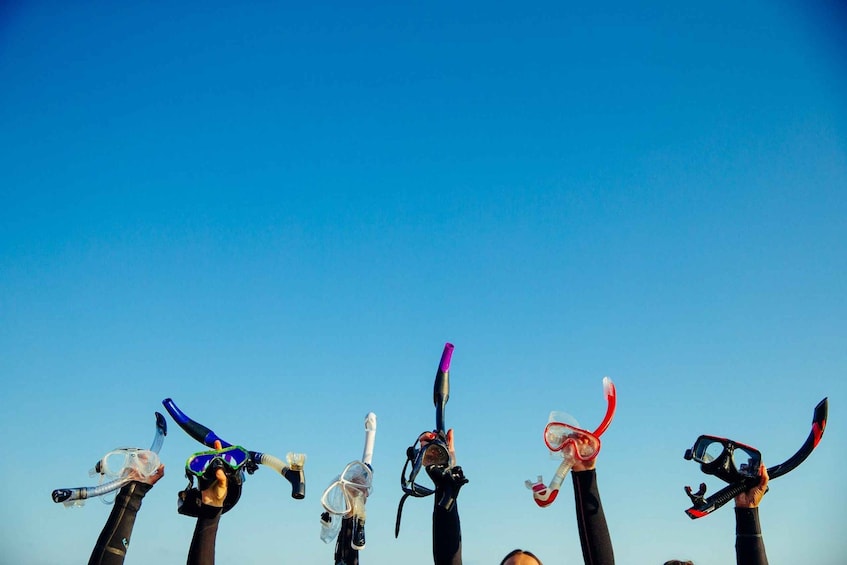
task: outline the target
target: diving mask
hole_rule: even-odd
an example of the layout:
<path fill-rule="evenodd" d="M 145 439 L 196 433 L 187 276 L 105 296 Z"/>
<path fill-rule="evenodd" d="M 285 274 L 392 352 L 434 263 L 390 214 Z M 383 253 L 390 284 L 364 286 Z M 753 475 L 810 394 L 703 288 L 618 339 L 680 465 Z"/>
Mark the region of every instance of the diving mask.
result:
<path fill-rule="evenodd" d="M 693 460 L 700 463 L 702 472 L 715 476 L 728 483 L 731 483 L 748 478 L 755 478 L 759 476 L 762 459 L 759 451 L 752 447 L 728 439 L 715 436 L 700 435 L 691 449 L 686 450 L 684 457 L 687 460 Z"/>
<path fill-rule="evenodd" d="M 242 447 L 238 446 L 231 446 L 218 450 L 211 450 L 194 454 L 186 461 L 186 474 L 190 473 L 199 478 L 201 477 L 207 480 L 214 480 L 214 471 L 219 468 L 233 472 L 238 471 L 250 461 L 250 453 Z"/>
<path fill-rule="evenodd" d="M 202 504 L 202 491 L 210 487 L 216 479 L 216 471 L 221 468 L 226 476 L 227 484 L 227 493 L 223 505 L 223 513 L 227 512 L 236 505 L 241 495 L 242 486 L 245 479 L 245 471 L 255 470 L 256 466 L 249 451 L 239 446 L 229 446 L 223 449 L 206 451 L 193 454 L 186 462 L 186 476 L 189 481 L 187 488 L 178 493 L 178 513 L 192 517 L 198 517 Z M 195 476 L 198 482 L 198 488 L 193 488 Z"/>
<path fill-rule="evenodd" d="M 370 495 L 372 488 L 373 472 L 369 466 L 361 461 L 353 461 L 346 466 L 342 473 L 324 492 L 320 502 L 327 511 L 337 515 L 346 516 L 353 511 L 356 498 L 362 497 L 366 498 Z"/>
<path fill-rule="evenodd" d="M 549 450 L 554 453 L 561 452 L 564 457 L 571 456 L 583 461 L 589 461 L 597 456 L 600 449 L 601 443 L 598 437 L 584 429 L 559 421 L 552 421 L 545 427 L 544 440 Z"/>
<path fill-rule="evenodd" d="M 143 479 L 154 475 L 161 464 L 158 455 L 155 451 L 136 448 L 122 448 L 109 451 L 89 472 L 90 476 L 100 475 L 102 479 L 106 477 L 117 478 L 126 476 L 131 470 L 135 470 Z"/>

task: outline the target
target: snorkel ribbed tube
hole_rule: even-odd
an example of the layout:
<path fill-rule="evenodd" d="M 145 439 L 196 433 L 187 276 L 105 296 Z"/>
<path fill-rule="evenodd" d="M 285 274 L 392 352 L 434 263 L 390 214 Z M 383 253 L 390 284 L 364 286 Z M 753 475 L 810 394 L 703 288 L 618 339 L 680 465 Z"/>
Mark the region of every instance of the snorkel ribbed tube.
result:
<path fill-rule="evenodd" d="M 55 503 L 64 503 L 65 507 L 78 506 L 82 506 L 84 500 L 104 495 L 119 489 L 131 481 L 128 477 L 124 477 L 93 487 L 81 487 L 66 489 L 57 489 L 52 492 L 52 498 Z"/>

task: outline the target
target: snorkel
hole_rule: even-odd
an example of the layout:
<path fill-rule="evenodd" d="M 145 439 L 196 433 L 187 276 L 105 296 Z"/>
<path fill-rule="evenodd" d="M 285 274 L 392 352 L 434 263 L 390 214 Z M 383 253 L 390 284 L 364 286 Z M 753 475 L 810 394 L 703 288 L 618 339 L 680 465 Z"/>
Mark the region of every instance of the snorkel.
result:
<path fill-rule="evenodd" d="M 62 503 L 67 507 L 84 505 L 84 501 L 89 498 L 106 495 L 119 489 L 133 480 L 145 480 L 156 474 L 160 465 L 158 454 L 163 444 L 167 431 L 166 420 L 162 414 L 155 412 L 156 424 L 154 439 L 149 450 L 145 450 L 138 448 L 121 448 L 111 451 L 95 464 L 89 472 L 90 476 L 100 475 L 100 485 L 96 487 L 84 487 L 57 489 L 52 492 L 52 498 L 55 503 Z M 114 501 L 106 498 L 101 498 L 105 503 L 109 504 Z M 130 478 L 130 471 L 135 471 L 137 478 Z M 107 482 L 103 482 L 108 478 L 112 478 Z"/>
<path fill-rule="evenodd" d="M 435 481 L 444 486 L 438 504 L 442 508 L 448 511 L 452 508 L 461 486 L 468 482 L 460 466 L 454 466 L 448 446 L 444 413 L 449 396 L 449 372 L 454 346 L 450 343 L 446 343 L 438 366 L 433 389 L 433 397 L 436 425 L 431 434 L 427 432 L 419 436 L 406 452 L 407 459 L 401 472 L 401 487 L 404 493 L 399 503 L 395 525 L 395 538 L 399 535 L 399 531 L 403 505 L 408 497 L 422 498 L 434 494 L 436 489 L 424 486 L 415 482 L 422 468 Z M 425 435 L 433 435 L 432 439 L 425 443 L 420 439 Z M 411 468 L 407 477 L 407 470 L 411 464 Z"/>
<path fill-rule="evenodd" d="M 698 462 L 703 472 L 717 477 L 730 484 L 707 498 L 705 496 L 707 488 L 705 483 L 701 483 L 698 491 L 694 494 L 690 486 L 685 486 L 685 491 L 694 505 L 684 512 L 692 519 L 698 519 L 711 513 L 744 492 L 756 486 L 760 480 L 761 455 L 758 450 L 737 442 L 713 436 L 700 436 L 691 449 L 686 450 L 684 458 Z M 824 398 L 817 405 L 814 410 L 811 430 L 805 441 L 794 455 L 782 463 L 766 469 L 770 480 L 783 476 L 797 467 L 809 456 L 819 443 L 825 430 L 828 413 L 828 399 Z M 740 451 L 746 459 L 744 463 L 735 454 Z"/>
<path fill-rule="evenodd" d="M 224 513 L 232 508 L 240 496 L 245 471 L 251 475 L 257 470 L 259 465 L 264 465 L 272 468 L 288 480 L 292 487 L 291 497 L 295 499 L 303 499 L 305 495 L 305 478 L 303 468 L 305 461 L 305 454 L 287 453 L 287 464 L 273 456 L 262 452 L 246 450 L 250 458 L 237 469 L 229 469 L 223 466 L 228 482 L 227 498 L 224 504 Z M 233 447 L 231 443 L 225 441 L 209 428 L 193 420 L 180 410 L 172 399 L 167 398 L 161 402 L 165 408 L 177 424 L 192 438 L 210 448 L 215 449 L 215 441 L 219 442 L 222 449 Z M 180 512 L 185 513 L 189 512 L 187 508 L 182 512 L 186 502 L 191 503 L 196 503 L 196 489 L 192 488 L 194 475 L 187 470 L 187 476 L 189 480 L 189 487 L 180 493 Z"/>
<path fill-rule="evenodd" d="M 545 428 L 544 441 L 551 453 L 560 453 L 563 459 L 557 469 L 549 486 L 544 484 L 540 474 L 535 482 L 529 480 L 525 481 L 526 487 L 533 491 L 533 498 L 539 507 L 547 507 L 555 501 L 564 479 L 577 460 L 590 461 L 596 458 L 601 446 L 600 437 L 607 429 L 613 420 L 616 408 L 616 392 L 614 384 L 609 377 L 604 377 L 603 386 L 607 404 L 605 417 L 598 427 L 592 432 L 582 429 L 577 426 L 558 420 L 557 415 L 562 413 L 552 412 L 550 420 Z"/>
<path fill-rule="evenodd" d="M 372 412 L 367 414 L 364 424 L 365 430 L 365 443 L 362 459 L 350 462 L 336 479 L 327 487 L 320 500 L 325 511 L 321 515 L 321 538 L 326 544 L 337 537 L 343 521 L 349 521 L 350 531 L 349 547 L 357 551 L 365 548 L 365 522 L 366 518 L 365 505 L 368 497 L 372 491 L 373 470 L 372 461 L 377 423 L 376 415 Z M 340 536 L 335 549 L 335 562 L 342 562 L 347 549 Z"/>

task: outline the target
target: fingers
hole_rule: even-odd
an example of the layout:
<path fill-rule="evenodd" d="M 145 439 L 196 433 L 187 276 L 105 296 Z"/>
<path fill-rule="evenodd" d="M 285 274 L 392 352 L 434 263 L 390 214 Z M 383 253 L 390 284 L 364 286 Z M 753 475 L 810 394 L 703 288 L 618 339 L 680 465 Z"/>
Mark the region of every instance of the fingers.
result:
<path fill-rule="evenodd" d="M 436 439 L 436 434 L 432 432 L 424 432 L 419 436 L 418 440 L 421 446 L 422 447 L 428 443 Z"/>
<path fill-rule="evenodd" d="M 456 463 L 456 455 L 454 441 L 454 433 L 452 428 L 447 431 L 447 440 L 448 452 L 450 456 L 450 465 L 455 467 Z"/>
<path fill-rule="evenodd" d="M 165 468 L 164 464 L 160 464 L 155 473 L 150 477 L 149 484 L 153 485 L 160 479 L 164 476 L 165 472 Z"/>
<path fill-rule="evenodd" d="M 215 473 L 216 480 L 219 487 L 225 487 L 227 483 L 226 475 L 222 469 L 217 469 Z"/>

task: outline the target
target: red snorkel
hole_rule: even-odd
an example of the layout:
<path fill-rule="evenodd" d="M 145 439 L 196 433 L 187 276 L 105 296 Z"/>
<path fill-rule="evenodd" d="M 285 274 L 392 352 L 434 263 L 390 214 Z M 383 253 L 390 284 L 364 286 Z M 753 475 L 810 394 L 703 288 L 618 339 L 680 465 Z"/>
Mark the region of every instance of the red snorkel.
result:
<path fill-rule="evenodd" d="M 613 420 L 616 408 L 616 392 L 614 384 L 609 377 L 604 377 L 603 384 L 607 405 L 605 417 L 593 433 L 563 422 L 555 421 L 549 422 L 545 428 L 544 438 L 545 444 L 552 453 L 561 453 L 563 460 L 556 471 L 554 477 L 549 486 L 544 484 L 540 474 L 535 482 L 528 480 L 524 483 L 533 493 L 533 497 L 537 505 L 541 507 L 549 506 L 556 498 L 566 475 L 577 460 L 589 461 L 595 458 L 599 452 L 601 443 L 599 438 L 607 429 Z"/>

